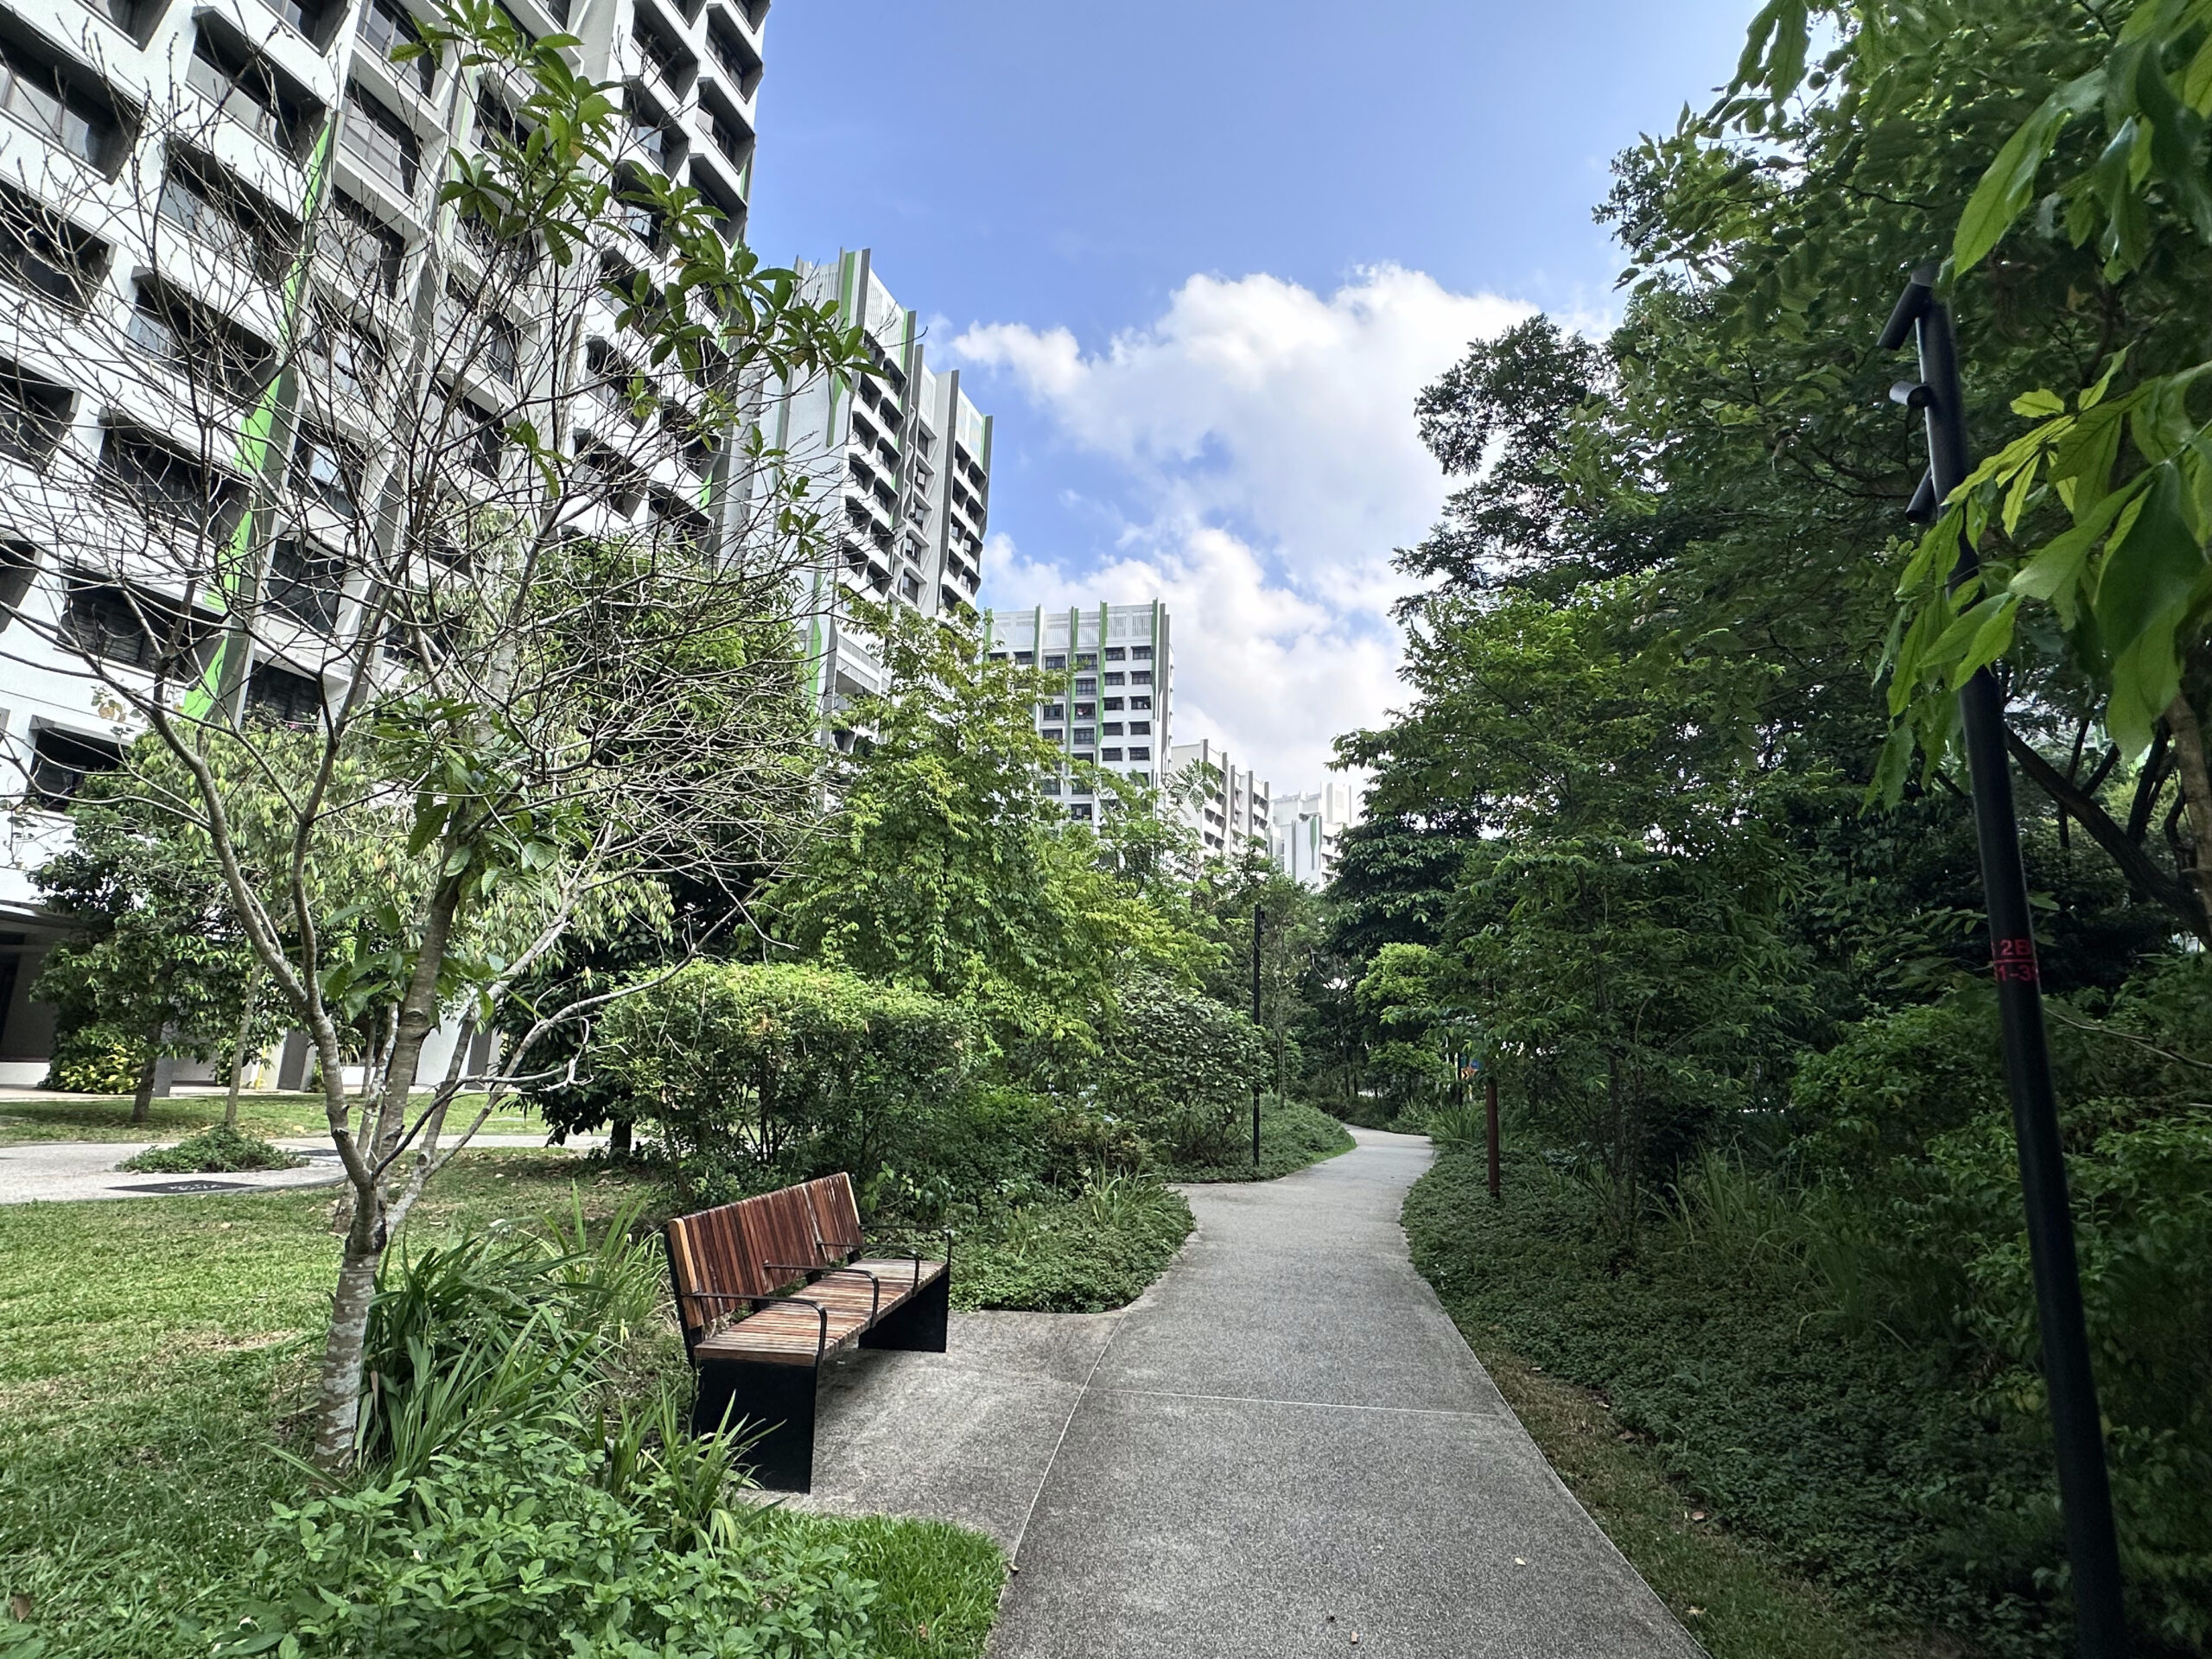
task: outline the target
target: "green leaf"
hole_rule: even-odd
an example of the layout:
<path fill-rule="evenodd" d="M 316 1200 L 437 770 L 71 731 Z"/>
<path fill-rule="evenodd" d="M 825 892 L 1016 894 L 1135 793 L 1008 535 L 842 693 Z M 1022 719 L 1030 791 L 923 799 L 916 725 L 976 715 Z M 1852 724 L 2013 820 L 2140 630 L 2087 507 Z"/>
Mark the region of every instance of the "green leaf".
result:
<path fill-rule="evenodd" d="M 2140 510 L 2114 538 L 2104 559 L 2094 608 L 2105 643 L 2116 660 L 2140 650 L 2158 659 L 2177 660 L 2173 632 L 2206 569 L 2202 548 L 2187 518 L 2178 466 L 2170 461 L 2156 468 Z"/>
<path fill-rule="evenodd" d="M 1963 687 L 1975 672 L 2000 658 L 2011 646 L 2019 601 L 2008 594 L 1994 598 L 1995 609 L 1990 612 L 1969 644 L 1965 655 L 1952 674 L 1951 689 L 1955 691 Z"/>
<path fill-rule="evenodd" d="M 2064 414 L 2066 407 L 2064 400 L 2050 390 L 2041 389 L 2021 395 L 2012 402 L 2011 408 L 2014 413 L 2031 418 L 2039 418 Z"/>
<path fill-rule="evenodd" d="M 2068 120 L 2093 108 L 2103 93 L 2105 72 L 2101 67 L 2056 89 L 2004 145 L 1979 182 L 1960 220 L 1952 252 L 1955 272 L 1962 276 L 1994 247 L 2031 200 L 2036 177 Z"/>
<path fill-rule="evenodd" d="M 2008 590 L 2014 594 L 2053 603 L 2064 626 L 2073 628 L 2079 613 L 2081 581 L 2089 552 L 2133 493 L 2132 488 L 2106 495 L 2086 518 L 2039 549 L 2011 581 Z"/>

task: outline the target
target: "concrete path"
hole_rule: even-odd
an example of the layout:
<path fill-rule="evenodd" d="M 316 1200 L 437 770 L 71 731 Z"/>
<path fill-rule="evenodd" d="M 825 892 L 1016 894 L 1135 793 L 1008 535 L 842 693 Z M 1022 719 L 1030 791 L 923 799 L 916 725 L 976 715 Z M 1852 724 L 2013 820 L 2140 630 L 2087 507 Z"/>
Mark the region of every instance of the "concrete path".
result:
<path fill-rule="evenodd" d="M 153 1144 L 174 1144 L 176 1136 L 163 1142 L 60 1141 L 0 1146 L 0 1205 L 41 1201 L 69 1201 L 187 1194 L 233 1192 L 335 1184 L 342 1179 L 337 1154 L 327 1138 L 280 1138 L 275 1144 L 308 1158 L 307 1166 L 285 1170 L 189 1176 L 124 1172 L 117 1166 Z M 544 1147 L 543 1135 L 477 1135 L 470 1147 L 485 1149 Z M 571 1141 L 571 1150 L 581 1150 L 595 1141 L 582 1138 Z"/>
<path fill-rule="evenodd" d="M 1431 1155 L 1425 1139 L 1357 1131 L 1358 1150 L 1274 1183 L 1188 1189 L 1199 1226 L 1183 1255 L 1147 1295 L 1118 1316 L 974 1315 L 957 1317 L 946 1356 L 865 1354 L 825 1377 L 813 1508 L 936 1516 L 989 1530 L 1014 1552 L 1017 1567 L 992 1649 L 998 1659 L 1252 1659 L 1352 1651 L 1451 1659 L 1688 1659 L 1700 1652 L 1560 1484 L 1409 1262 L 1397 1211 Z"/>

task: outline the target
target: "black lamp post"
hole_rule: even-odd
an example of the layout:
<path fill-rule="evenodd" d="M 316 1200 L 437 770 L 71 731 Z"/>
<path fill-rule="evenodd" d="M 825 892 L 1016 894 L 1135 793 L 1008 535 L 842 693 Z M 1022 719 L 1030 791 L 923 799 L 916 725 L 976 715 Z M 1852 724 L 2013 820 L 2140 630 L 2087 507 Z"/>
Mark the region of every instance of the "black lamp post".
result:
<path fill-rule="evenodd" d="M 1961 689 L 1960 701 L 1987 907 L 2005 1062 L 2013 1110 L 2045 1376 L 2054 1427 L 2060 1492 L 2076 1613 L 2078 1652 L 2086 1659 L 2118 1659 L 2128 1651 L 2109 1484 L 2082 1299 L 2060 1131 L 2040 995 L 2039 977 L 2005 747 L 2002 692 L 1992 671 L 1985 666 Z M 1915 333 L 1922 378 L 1893 386 L 1891 397 L 1925 414 L 1930 467 L 1910 509 L 1915 518 L 1929 522 L 1971 469 L 1955 340 L 1948 307 L 1934 295 L 1936 268 L 1916 270 L 1880 337 L 1880 349 L 1894 353 Z M 1954 588 L 1978 570 L 1977 553 L 1963 532 L 1951 581 Z"/>
<path fill-rule="evenodd" d="M 1263 912 L 1255 901 L 1253 925 L 1252 963 L 1252 1019 L 1256 1028 L 1261 1021 L 1261 958 Z M 1261 1091 L 1259 1077 L 1255 1073 L 1252 1093 L 1251 1134 L 1251 1155 L 1253 1167 L 1256 1170 L 1261 1163 Z"/>

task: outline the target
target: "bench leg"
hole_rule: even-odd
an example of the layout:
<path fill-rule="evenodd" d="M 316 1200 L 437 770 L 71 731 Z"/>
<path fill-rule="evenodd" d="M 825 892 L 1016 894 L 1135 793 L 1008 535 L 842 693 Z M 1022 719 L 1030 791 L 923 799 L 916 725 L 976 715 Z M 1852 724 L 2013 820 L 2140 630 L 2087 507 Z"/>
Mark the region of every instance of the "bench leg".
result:
<path fill-rule="evenodd" d="M 946 1352 L 949 1317 L 950 1274 L 948 1271 L 860 1338 L 860 1345 L 864 1348 L 934 1352 Z"/>
<path fill-rule="evenodd" d="M 696 1436 L 718 1432 L 726 1414 L 736 1440 L 753 1441 L 741 1459 L 761 1487 L 771 1491 L 804 1492 L 810 1491 L 817 1397 L 817 1369 L 814 1365 L 728 1362 L 701 1362 L 691 1427 Z"/>

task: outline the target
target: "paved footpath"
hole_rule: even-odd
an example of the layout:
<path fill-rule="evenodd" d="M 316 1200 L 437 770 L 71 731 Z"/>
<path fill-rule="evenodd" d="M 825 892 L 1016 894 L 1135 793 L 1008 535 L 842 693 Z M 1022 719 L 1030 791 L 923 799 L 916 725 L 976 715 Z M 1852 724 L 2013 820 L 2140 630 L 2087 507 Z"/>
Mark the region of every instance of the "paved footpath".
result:
<path fill-rule="evenodd" d="M 1554 1476 L 1409 1262 L 1397 1212 L 1431 1154 L 1426 1140 L 1359 1130 L 1357 1151 L 1273 1183 L 1187 1189 L 1199 1224 L 1186 1250 L 1147 1296 L 1118 1316 L 976 1315 L 957 1317 L 947 1356 L 866 1354 L 827 1378 L 813 1507 L 940 1516 L 993 1531 L 1018 1564 L 991 1650 L 997 1659 L 1255 1659 L 1346 1652 L 1459 1659 L 1693 1659 L 1698 1649 Z"/>
<path fill-rule="evenodd" d="M 327 1136 L 279 1139 L 275 1144 L 308 1158 L 305 1166 L 290 1169 L 202 1175 L 173 1175 L 120 1171 L 118 1165 L 155 1143 L 86 1141 L 24 1143 L 0 1146 L 0 1205 L 43 1201 L 69 1201 L 247 1192 L 335 1184 L 343 1179 L 338 1155 Z M 544 1135 L 486 1135 L 475 1137 L 469 1145 L 484 1149 L 544 1147 Z M 571 1140 L 572 1150 L 596 1144 L 595 1136 Z M 172 1135 L 163 1144 L 172 1144 L 181 1136 Z"/>

